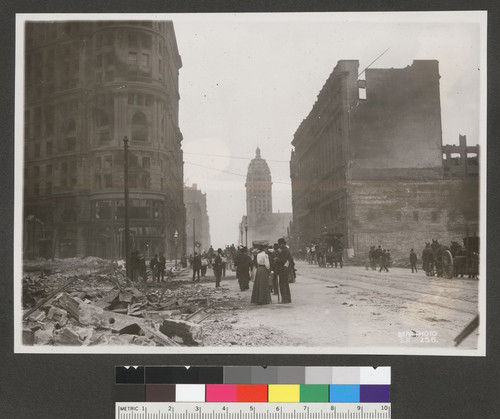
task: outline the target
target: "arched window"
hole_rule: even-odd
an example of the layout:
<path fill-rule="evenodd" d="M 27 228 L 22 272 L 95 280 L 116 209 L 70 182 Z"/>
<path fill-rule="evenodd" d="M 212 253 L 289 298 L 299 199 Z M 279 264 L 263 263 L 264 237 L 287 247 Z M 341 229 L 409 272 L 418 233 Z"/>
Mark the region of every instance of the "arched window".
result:
<path fill-rule="evenodd" d="M 131 137 L 132 141 L 148 141 L 148 122 L 146 116 L 142 112 L 138 112 L 133 115 L 132 121 L 132 130 Z"/>
<path fill-rule="evenodd" d="M 73 119 L 69 119 L 66 124 L 66 134 L 73 132 L 76 130 L 76 121 Z"/>
<path fill-rule="evenodd" d="M 100 111 L 97 119 L 97 123 L 99 127 L 103 127 L 109 125 L 109 117 L 107 113 L 103 111 Z"/>
<path fill-rule="evenodd" d="M 72 151 L 76 150 L 76 123 L 75 119 L 69 119 L 66 123 L 65 136 L 64 141 L 65 149 L 68 151 Z"/>

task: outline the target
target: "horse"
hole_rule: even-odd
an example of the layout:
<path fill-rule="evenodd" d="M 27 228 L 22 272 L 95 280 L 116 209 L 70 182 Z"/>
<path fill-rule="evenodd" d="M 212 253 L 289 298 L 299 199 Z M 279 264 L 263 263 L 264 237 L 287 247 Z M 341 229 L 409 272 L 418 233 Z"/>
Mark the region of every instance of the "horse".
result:
<path fill-rule="evenodd" d="M 442 245 L 438 241 L 433 239 L 431 246 L 430 246 L 434 253 L 435 264 L 436 268 L 436 273 L 438 277 L 445 277 L 452 278 L 453 274 L 453 258 L 451 253 L 449 247 Z"/>

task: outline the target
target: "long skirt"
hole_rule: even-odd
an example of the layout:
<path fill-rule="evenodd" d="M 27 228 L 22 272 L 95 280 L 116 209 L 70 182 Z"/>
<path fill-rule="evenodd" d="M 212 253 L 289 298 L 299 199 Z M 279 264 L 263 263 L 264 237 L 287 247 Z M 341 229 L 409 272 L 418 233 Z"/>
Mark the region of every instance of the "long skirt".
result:
<path fill-rule="evenodd" d="M 269 273 L 267 269 L 263 266 L 259 266 L 256 271 L 255 280 L 252 292 L 251 301 L 252 303 L 261 304 L 267 304 L 271 303 L 271 295 L 269 285 Z"/>

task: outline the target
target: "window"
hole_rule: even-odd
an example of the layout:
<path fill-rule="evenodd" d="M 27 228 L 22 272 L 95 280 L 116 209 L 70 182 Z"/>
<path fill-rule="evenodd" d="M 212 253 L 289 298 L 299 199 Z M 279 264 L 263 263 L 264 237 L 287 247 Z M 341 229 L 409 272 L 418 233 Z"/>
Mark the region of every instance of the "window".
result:
<path fill-rule="evenodd" d="M 133 66 L 137 65 L 137 53 L 131 52 L 129 52 L 128 57 L 128 64 Z"/>
<path fill-rule="evenodd" d="M 35 166 L 34 169 L 34 176 L 37 177 L 40 175 L 40 168 L 39 166 Z"/>
<path fill-rule="evenodd" d="M 419 215 L 418 211 L 413 211 L 413 220 L 417 222 L 419 221 Z"/>
<path fill-rule="evenodd" d="M 46 145 L 46 153 L 48 156 L 52 155 L 52 142 L 47 142 Z"/>
<path fill-rule="evenodd" d="M 136 34 L 134 33 L 129 33 L 128 36 L 128 45 L 132 47 L 136 47 L 138 44 L 138 38 Z"/>
<path fill-rule="evenodd" d="M 35 144 L 34 152 L 34 156 L 35 158 L 40 157 L 40 144 Z"/>
<path fill-rule="evenodd" d="M 94 178 L 94 185 L 96 189 L 101 189 L 102 186 L 101 181 L 101 176 L 96 174 Z"/>
<path fill-rule="evenodd" d="M 113 52 L 109 52 L 105 54 L 105 61 L 107 66 L 113 65 L 114 63 L 114 54 Z"/>
<path fill-rule="evenodd" d="M 142 45 L 143 48 L 147 49 L 151 49 L 152 43 L 152 37 L 149 35 L 142 35 L 141 39 Z"/>
<path fill-rule="evenodd" d="M 34 184 L 34 190 L 33 188 L 34 195 L 39 195 L 40 193 L 40 188 L 39 184 L 35 183 L 37 184 Z"/>
<path fill-rule="evenodd" d="M 145 102 L 146 106 L 151 107 L 153 104 L 153 97 L 150 95 L 146 95 L 146 100 Z"/>
<path fill-rule="evenodd" d="M 148 174 L 143 174 L 142 177 L 142 187 L 145 189 L 150 189 L 150 175 Z"/>
<path fill-rule="evenodd" d="M 132 133 L 131 137 L 132 141 L 148 141 L 148 122 L 146 116 L 142 112 L 138 112 L 133 115 L 132 121 Z"/>
<path fill-rule="evenodd" d="M 102 84 L 102 73 L 98 72 L 100 73 L 96 73 L 96 77 L 95 80 L 96 84 Z"/>
<path fill-rule="evenodd" d="M 107 113 L 103 111 L 99 111 L 98 114 L 97 119 L 97 123 L 98 127 L 101 127 L 109 125 L 109 117 Z"/>
<path fill-rule="evenodd" d="M 51 194 L 52 192 L 52 181 L 51 183 L 50 181 L 46 183 L 46 194 Z"/>
<path fill-rule="evenodd" d="M 105 174 L 104 177 L 104 187 L 107 188 L 112 188 L 112 175 L 110 174 Z"/>
<path fill-rule="evenodd" d="M 112 45 L 114 40 L 113 33 L 106 33 L 104 36 L 104 44 L 105 46 L 109 46 Z"/>
<path fill-rule="evenodd" d="M 68 151 L 72 151 L 76 150 L 76 138 L 74 137 L 69 137 L 65 139 L 66 146 L 66 150 Z"/>
<path fill-rule="evenodd" d="M 101 168 L 101 157 L 96 157 L 95 160 L 95 165 L 98 170 L 102 169 Z"/>
<path fill-rule="evenodd" d="M 150 57 L 149 54 L 143 54 L 145 53 L 141 54 L 141 67 L 146 69 L 149 68 Z"/>
<path fill-rule="evenodd" d="M 150 158 L 148 157 L 143 157 L 142 160 L 142 167 L 146 169 L 149 169 L 150 167 Z"/>
<path fill-rule="evenodd" d="M 106 74 L 106 81 L 113 81 L 114 79 L 114 71 L 107 71 Z"/>
<path fill-rule="evenodd" d="M 52 174 L 52 165 L 47 165 L 46 168 L 46 176 L 51 176 Z"/>
<path fill-rule="evenodd" d="M 102 68 L 103 62 L 103 56 L 100 54 L 96 56 L 96 67 L 98 68 Z"/>
<path fill-rule="evenodd" d="M 110 155 L 104 157 L 104 168 L 111 168 L 112 166 L 112 156 Z"/>

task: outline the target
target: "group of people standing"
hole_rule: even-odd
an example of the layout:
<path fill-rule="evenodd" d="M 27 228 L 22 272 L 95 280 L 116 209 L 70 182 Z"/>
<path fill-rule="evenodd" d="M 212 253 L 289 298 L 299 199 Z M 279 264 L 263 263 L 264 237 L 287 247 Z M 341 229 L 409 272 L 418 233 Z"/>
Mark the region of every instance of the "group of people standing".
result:
<path fill-rule="evenodd" d="M 165 257 L 161 253 L 159 259 L 157 254 L 155 254 L 153 258 L 150 261 L 150 269 L 152 273 L 152 278 L 153 282 L 163 282 L 164 280 L 165 275 L 166 261 Z"/>
<path fill-rule="evenodd" d="M 295 282 L 294 260 L 284 238 L 280 238 L 271 248 L 266 244 L 256 244 L 253 252 L 245 246 L 239 246 L 235 252 L 229 252 L 227 247 L 224 251 L 220 248 L 215 251 L 208 251 L 201 254 L 197 252 L 189 259 L 193 269 L 192 282 L 200 281 L 200 278 L 205 276 L 207 267 L 213 268 L 216 288 L 220 287 L 221 280 L 225 275 L 227 265 L 234 265 L 239 286 L 241 291 L 249 290 L 252 275 L 255 279 L 250 302 L 257 304 L 271 304 L 271 292 L 279 298 L 281 303 L 291 303 L 291 295 L 289 282 Z M 211 246 L 209 250 L 213 250 Z"/>
<path fill-rule="evenodd" d="M 273 294 L 278 296 L 278 301 L 282 297 L 280 302 L 284 304 L 291 303 L 291 295 L 289 283 L 291 278 L 294 282 L 295 274 L 294 263 L 293 258 L 284 238 L 280 238 L 276 244 L 270 248 L 264 244 L 257 244 L 258 253 L 255 256 L 253 262 L 250 258 L 250 265 L 248 262 L 249 257 L 245 258 L 246 251 L 245 247 L 241 249 L 242 257 L 234 259 L 237 270 L 237 276 L 240 283 L 240 289 L 243 290 L 249 289 L 248 283 L 250 277 L 249 272 L 255 267 L 255 279 L 252 291 L 251 302 L 259 305 L 271 303 L 271 289 Z M 238 260 L 247 260 L 242 265 Z"/>
<path fill-rule="evenodd" d="M 378 245 L 378 248 L 375 248 L 375 246 L 371 246 L 369 252 L 369 260 L 370 266 L 372 270 L 376 270 L 378 264 L 380 267 L 378 272 L 386 271 L 384 272 L 389 272 L 389 268 L 391 265 L 392 260 L 390 250 L 386 249 L 382 249 L 381 245 Z"/>
<path fill-rule="evenodd" d="M 148 282 L 148 273 L 146 265 L 146 259 L 138 250 L 134 250 L 131 254 L 130 260 L 132 280 L 136 282 L 141 278 L 144 282 Z M 162 253 L 158 258 L 158 254 L 155 254 L 149 263 L 150 270 L 151 274 L 152 282 L 162 282 L 165 278 L 166 260 Z"/>
<path fill-rule="evenodd" d="M 202 255 L 195 251 L 194 256 L 189 258 L 189 260 L 193 270 L 192 281 L 200 281 L 200 277 L 205 277 L 208 268 L 212 267 L 216 280 L 216 287 L 220 287 L 220 280 L 226 274 L 227 257 L 220 247 L 215 253 L 211 246 L 212 252 L 204 252 Z"/>

